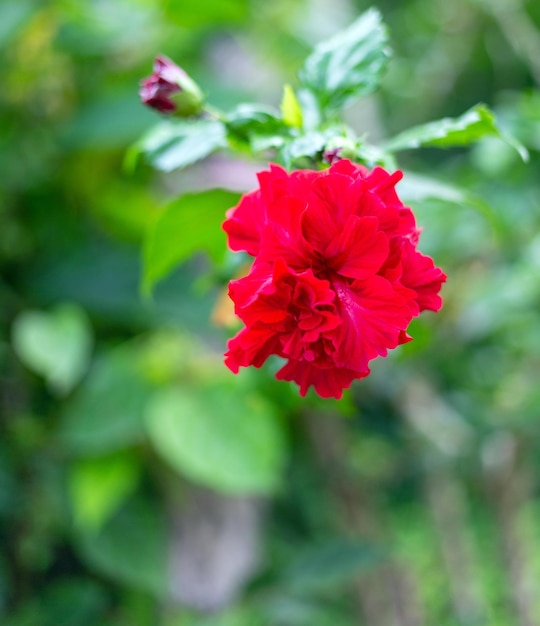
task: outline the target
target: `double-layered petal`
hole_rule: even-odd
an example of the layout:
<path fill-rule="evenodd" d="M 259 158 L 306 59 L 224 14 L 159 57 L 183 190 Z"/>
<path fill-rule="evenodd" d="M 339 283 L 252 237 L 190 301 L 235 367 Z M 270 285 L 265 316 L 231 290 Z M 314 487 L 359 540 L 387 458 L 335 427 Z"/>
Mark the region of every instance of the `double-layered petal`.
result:
<path fill-rule="evenodd" d="M 230 283 L 230 296 L 235 304 L 235 312 L 246 326 L 230 342 L 225 364 L 236 373 L 241 366 L 261 366 L 271 354 L 287 360 L 276 375 L 278 379 L 297 382 L 303 396 L 312 385 L 319 396 L 339 398 L 354 380 L 369 375 L 369 362 L 410 339 L 406 332 L 411 319 L 425 309 L 438 310 L 443 303 L 438 294 L 446 277 L 430 258 L 417 251 L 419 234 L 412 211 L 403 205 L 394 189 L 402 172 L 390 174 L 380 167 L 371 170 L 342 159 L 324 172 L 301 170 L 290 173 L 275 165 L 258 175 L 260 188 L 245 195 L 236 207 L 229 211 L 224 226 L 231 249 L 245 251 L 255 258 L 249 275 Z"/>

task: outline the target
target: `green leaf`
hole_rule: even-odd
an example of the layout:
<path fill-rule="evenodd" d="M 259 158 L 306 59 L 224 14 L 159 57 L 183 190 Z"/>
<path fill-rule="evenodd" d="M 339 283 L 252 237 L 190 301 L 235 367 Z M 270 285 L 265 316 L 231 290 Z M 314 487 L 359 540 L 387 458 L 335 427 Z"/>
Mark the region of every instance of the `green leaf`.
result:
<path fill-rule="evenodd" d="M 143 436 L 142 415 L 153 389 L 143 376 L 138 360 L 139 356 L 134 346 L 130 345 L 105 355 L 94 364 L 85 382 L 67 405 L 63 414 L 59 434 L 60 442 L 69 452 L 99 455 L 126 447 L 141 441 Z"/>
<path fill-rule="evenodd" d="M 71 500 L 75 523 L 84 530 L 98 530 L 133 492 L 137 485 L 140 473 L 140 466 L 137 458 L 123 452 L 103 457 L 82 460 L 74 463 L 69 472 L 69 492 Z"/>
<path fill-rule="evenodd" d="M 131 501 L 125 506 L 103 527 L 97 532 L 80 532 L 76 537 L 76 544 L 81 554 L 93 569 L 108 576 L 116 581 L 154 594 L 159 597 L 164 597 L 167 592 L 167 563 L 166 530 L 163 517 L 158 506 L 139 497 Z"/>
<path fill-rule="evenodd" d="M 29 368 L 43 377 L 50 388 L 60 395 L 65 395 L 77 384 L 87 369 L 91 354 L 92 344 L 92 336 L 89 321 L 83 309 L 75 305 L 65 304 L 57 307 L 48 313 L 37 311 L 25 311 L 16 318 L 13 328 L 13 347 L 21 361 Z"/>
<path fill-rule="evenodd" d="M 302 128 L 302 110 L 299 102 L 291 86 L 287 84 L 284 87 L 284 91 L 282 101 L 280 106 L 283 120 L 288 126 Z"/>
<path fill-rule="evenodd" d="M 286 142 L 280 151 L 280 158 L 286 168 L 290 169 L 294 167 L 297 162 L 305 158 L 312 159 L 325 148 L 327 139 L 324 134 L 316 131 L 312 131 L 294 138 Z"/>
<path fill-rule="evenodd" d="M 236 204 L 239 198 L 239 194 L 219 189 L 214 189 L 196 194 L 187 194 L 176 200 L 167 206 L 149 230 L 145 239 L 143 254 L 144 259 L 143 292 L 148 294 L 156 282 L 166 276 L 173 268 L 187 259 L 195 252 L 204 251 L 208 252 L 212 258 L 218 260 L 225 250 L 225 237 L 220 226 L 225 218 L 225 211 Z"/>
<path fill-rule="evenodd" d="M 149 163 L 157 169 L 166 172 L 186 167 L 204 158 L 220 148 L 226 147 L 227 143 L 223 122 L 216 120 L 193 120 L 189 121 L 164 121 L 153 128 L 135 144 L 128 151 L 125 158 L 125 165 L 128 170 L 133 170 L 140 154 L 144 154 Z"/>
<path fill-rule="evenodd" d="M 338 111 L 353 100 L 372 93 L 378 86 L 389 56 L 389 50 L 387 46 L 387 33 L 379 12 L 371 8 L 350 26 L 330 39 L 317 45 L 312 53 L 306 60 L 299 73 L 301 85 L 309 90 L 316 96 L 321 110 L 331 112 Z"/>
<path fill-rule="evenodd" d="M 353 160 L 360 162 L 370 168 L 380 165 L 388 170 L 393 170 L 397 169 L 397 165 L 393 155 L 377 146 L 363 142 L 359 142 L 356 155 Z"/>
<path fill-rule="evenodd" d="M 230 142 L 237 145 L 249 147 L 253 152 L 257 152 L 282 145 L 285 136 L 290 130 L 279 116 L 278 112 L 271 107 L 251 104 L 242 104 L 227 115 L 226 125 Z"/>
<path fill-rule="evenodd" d="M 306 131 L 314 131 L 318 129 L 322 123 L 321 112 L 317 98 L 313 92 L 306 88 L 302 88 L 297 91 L 298 102 L 301 108 L 302 115 L 303 129 Z"/>
<path fill-rule="evenodd" d="M 485 137 L 496 136 L 513 146 L 518 152 L 524 161 L 528 160 L 528 151 L 514 139 L 509 137 L 502 132 L 497 125 L 494 114 L 483 104 L 479 104 L 457 118 L 446 118 L 409 129 L 389 140 L 384 147 L 388 151 L 397 151 L 428 146 L 444 148 L 451 147 L 466 146 Z"/>
<path fill-rule="evenodd" d="M 254 392 L 223 384 L 210 387 L 190 388 L 173 388 L 163 391 L 152 403 L 147 414 L 146 424 L 149 436 L 158 454 L 174 468 L 182 474 L 197 482 L 226 493 L 243 494 L 273 492 L 280 486 L 285 452 L 284 433 L 273 408 Z"/>

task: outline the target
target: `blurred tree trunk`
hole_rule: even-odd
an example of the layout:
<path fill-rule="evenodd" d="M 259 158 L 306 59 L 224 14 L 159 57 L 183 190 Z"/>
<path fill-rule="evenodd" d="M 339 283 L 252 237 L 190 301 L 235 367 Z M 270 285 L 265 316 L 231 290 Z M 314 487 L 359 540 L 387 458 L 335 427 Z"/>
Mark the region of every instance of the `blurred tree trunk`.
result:
<path fill-rule="evenodd" d="M 171 522 L 170 575 L 170 594 L 173 602 L 203 611 L 215 611 L 226 607 L 236 599 L 259 562 L 263 503 L 260 498 L 227 496 L 196 485 L 181 490 L 182 498 L 176 498 L 170 509 Z"/>

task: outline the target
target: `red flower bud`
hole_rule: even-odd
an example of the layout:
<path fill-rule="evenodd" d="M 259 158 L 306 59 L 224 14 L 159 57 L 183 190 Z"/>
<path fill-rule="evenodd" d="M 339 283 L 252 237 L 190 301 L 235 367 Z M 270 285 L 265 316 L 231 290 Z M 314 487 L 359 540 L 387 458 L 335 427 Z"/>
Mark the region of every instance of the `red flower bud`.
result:
<path fill-rule="evenodd" d="M 195 115 L 201 112 L 204 99 L 201 91 L 197 84 L 189 77 L 187 73 L 164 55 L 160 55 L 155 58 L 153 73 L 150 77 L 143 79 L 141 83 L 140 95 L 142 103 L 162 113 L 171 113 L 181 117 L 187 117 Z"/>
<path fill-rule="evenodd" d="M 355 142 L 345 137 L 335 137 L 328 142 L 323 152 L 323 161 L 331 165 L 342 159 L 355 159 L 357 154 L 357 148 Z"/>

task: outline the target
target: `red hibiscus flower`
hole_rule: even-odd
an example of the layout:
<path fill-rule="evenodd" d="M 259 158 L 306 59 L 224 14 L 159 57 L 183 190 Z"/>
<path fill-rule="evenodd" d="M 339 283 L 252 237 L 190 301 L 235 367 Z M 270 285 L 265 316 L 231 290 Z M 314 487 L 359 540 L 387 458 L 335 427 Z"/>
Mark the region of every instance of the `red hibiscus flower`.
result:
<path fill-rule="evenodd" d="M 427 308 L 436 312 L 443 304 L 438 292 L 447 276 L 429 258 L 416 250 L 419 234 L 412 211 L 401 202 L 394 188 L 402 176 L 401 171 L 390 174 L 380 167 L 370 170 L 342 159 L 326 171 L 301 170 L 288 173 L 279 166 L 271 165 L 269 171 L 259 173 L 259 189 L 244 195 L 239 204 L 228 212 L 224 225 L 230 248 L 235 251 L 242 250 L 256 258 L 247 277 L 231 281 L 229 293 L 235 305 L 235 312 L 246 326 L 228 344 L 225 363 L 236 374 L 242 365 L 260 367 L 271 354 L 282 357 L 287 361 L 276 375 L 278 379 L 297 382 L 303 397 L 311 385 L 321 397 L 339 398 L 352 381 L 369 375 L 369 361 L 410 340 L 406 331 L 411 319 Z"/>

